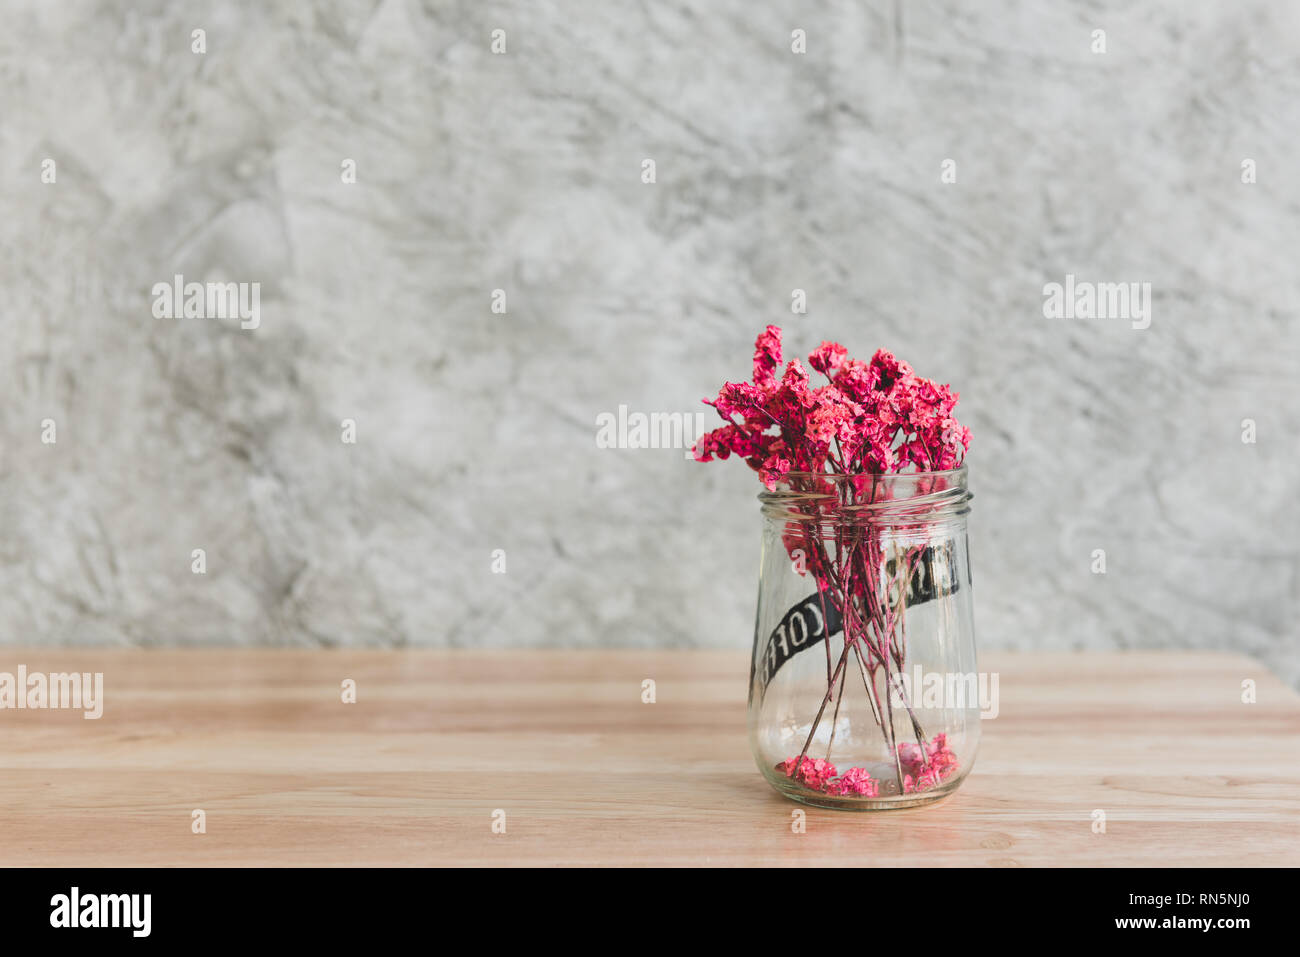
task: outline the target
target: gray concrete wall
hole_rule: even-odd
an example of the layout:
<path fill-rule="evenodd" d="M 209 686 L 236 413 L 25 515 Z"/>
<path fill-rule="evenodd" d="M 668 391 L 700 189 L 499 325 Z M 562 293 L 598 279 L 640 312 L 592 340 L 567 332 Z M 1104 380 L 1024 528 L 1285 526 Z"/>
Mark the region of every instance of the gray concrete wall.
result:
<path fill-rule="evenodd" d="M 598 449 L 596 419 L 608 411 L 694 413 L 724 379 L 746 376 L 754 334 L 773 321 L 800 352 L 833 337 L 863 356 L 884 345 L 962 392 L 961 416 L 972 428 L 973 533 L 978 623 L 984 645 L 1017 648 L 1199 647 L 1244 650 L 1300 683 L 1296 474 L 1300 212 L 1300 7 L 1286 2 L 1022 3 L 389 3 L 265 4 L 7 3 L 0 47 L 0 374 L 0 637 L 5 643 L 680 646 L 748 646 L 758 547 L 757 480 L 738 462 L 696 466 L 674 449 Z M 260 321 L 155 318 L 153 285 L 184 279 L 260 283 Z M 1151 284 L 1150 321 L 1044 317 L 1044 285 L 1066 279 Z M 1092 573 L 1094 550 L 1106 550 L 1106 575 Z M 806 292 L 807 313 L 791 312 L 794 289 Z"/>

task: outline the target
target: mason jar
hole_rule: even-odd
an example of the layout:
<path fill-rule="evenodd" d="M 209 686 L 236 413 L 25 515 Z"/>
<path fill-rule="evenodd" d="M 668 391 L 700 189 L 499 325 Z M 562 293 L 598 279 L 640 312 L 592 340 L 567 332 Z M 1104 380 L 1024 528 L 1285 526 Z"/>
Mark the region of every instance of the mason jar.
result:
<path fill-rule="evenodd" d="M 748 729 L 753 754 L 762 773 L 781 794 L 812 806 L 855 809 L 907 808 L 932 803 L 952 793 L 970 771 L 976 755 L 981 712 L 992 689 L 977 670 L 967 526 L 970 498 L 965 465 L 949 471 L 875 475 L 788 474 L 773 490 L 759 494 L 763 521 L 762 556 L 748 707 Z"/>

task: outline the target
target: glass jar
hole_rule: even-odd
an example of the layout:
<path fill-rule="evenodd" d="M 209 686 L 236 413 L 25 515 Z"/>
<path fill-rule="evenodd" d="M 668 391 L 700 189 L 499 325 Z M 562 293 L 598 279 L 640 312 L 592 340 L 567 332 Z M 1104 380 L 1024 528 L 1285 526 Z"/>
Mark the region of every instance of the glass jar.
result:
<path fill-rule="evenodd" d="M 977 673 L 966 518 L 969 511 L 966 466 L 943 472 L 850 476 L 791 472 L 774 490 L 760 494 L 765 527 L 748 708 L 749 737 L 754 756 L 765 777 L 783 795 L 814 806 L 857 809 L 905 808 L 932 803 L 953 792 L 973 766 L 978 740 L 983 682 Z"/>

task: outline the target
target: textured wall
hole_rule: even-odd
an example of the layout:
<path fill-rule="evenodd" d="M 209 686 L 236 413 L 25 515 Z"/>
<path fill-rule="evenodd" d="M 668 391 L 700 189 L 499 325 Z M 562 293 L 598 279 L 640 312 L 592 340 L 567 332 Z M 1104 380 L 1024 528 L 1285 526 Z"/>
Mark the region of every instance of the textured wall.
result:
<path fill-rule="evenodd" d="M 1300 7 L 1288 2 L 1119 4 L 923 3 L 387 3 L 351 4 L 6 3 L 0 45 L 0 375 L 0 636 L 5 642 L 748 646 L 758 557 L 757 481 L 741 464 L 694 465 L 673 449 L 598 449 L 595 424 L 602 411 L 690 412 L 726 378 L 746 375 L 755 332 L 774 321 L 800 352 L 830 337 L 865 355 L 884 345 L 962 392 L 961 417 L 974 429 L 972 530 L 980 640 L 997 647 L 1219 647 L 1245 650 L 1300 683 L 1297 469 L 1300 275 Z M 261 324 L 153 316 L 151 286 L 180 272 L 187 280 L 260 282 Z M 1151 283 L 1153 320 L 1044 318 L 1043 286 L 1066 278 Z M 792 289 L 807 291 L 807 314 L 791 313 Z M 792 30 L 806 31 L 807 53 L 792 53 Z M 1106 549 L 1106 575 L 1091 572 L 1096 548 Z M 342 442 L 342 420 L 356 420 L 356 443 Z M 206 551 L 206 575 L 192 573 L 195 548 Z"/>

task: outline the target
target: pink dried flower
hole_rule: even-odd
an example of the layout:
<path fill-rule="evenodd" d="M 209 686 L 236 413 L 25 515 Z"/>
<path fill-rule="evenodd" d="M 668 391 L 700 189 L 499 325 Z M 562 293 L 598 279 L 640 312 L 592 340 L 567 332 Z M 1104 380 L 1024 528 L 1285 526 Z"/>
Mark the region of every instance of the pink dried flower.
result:
<path fill-rule="evenodd" d="M 809 355 L 809 364 L 816 371 L 829 376 L 836 369 L 847 359 L 847 351 L 845 347 L 837 343 L 825 341 Z"/>
<path fill-rule="evenodd" d="M 904 742 L 898 745 L 899 762 L 906 773 L 904 779 L 904 792 L 924 790 L 937 784 L 951 776 L 959 767 L 958 759 L 949 746 L 946 734 L 940 733 L 922 746 Z"/>
<path fill-rule="evenodd" d="M 764 418 L 763 410 L 768 398 L 768 391 L 751 383 L 725 383 L 716 400 L 711 403 L 723 417 L 729 420 L 737 414 L 747 420 Z"/>
<path fill-rule="evenodd" d="M 769 324 L 756 340 L 753 364 L 753 383 L 761 387 L 771 387 L 774 383 L 774 371 L 780 366 L 782 359 L 782 331 L 780 327 Z"/>
<path fill-rule="evenodd" d="M 914 778 L 911 774 L 904 775 L 903 793 L 914 793 L 927 790 L 939 783 L 939 776 L 934 770 L 927 770 L 922 772 Z"/>
<path fill-rule="evenodd" d="M 910 743 L 899 743 L 898 748 L 900 765 L 910 773 L 914 772 L 925 764 L 923 751 L 919 745 Z"/>
<path fill-rule="evenodd" d="M 832 378 L 833 383 L 847 395 L 856 401 L 866 404 L 870 401 L 879 377 L 879 370 L 872 366 L 859 360 L 845 360 Z"/>
<path fill-rule="evenodd" d="M 790 758 L 775 767 L 789 777 L 793 777 L 796 781 L 813 790 L 821 791 L 826 789 L 828 782 L 837 776 L 837 771 L 834 765 L 825 760 L 810 758 L 805 756 L 799 766 L 796 773 L 795 768 L 798 758 Z"/>
<path fill-rule="evenodd" d="M 855 767 L 850 769 L 837 779 L 831 782 L 827 788 L 827 793 L 834 795 L 877 797 L 879 793 L 878 782 L 872 778 L 865 768 Z"/>
<path fill-rule="evenodd" d="M 897 380 L 907 380 L 913 378 L 913 371 L 910 365 L 904 361 L 898 359 L 890 352 L 880 348 L 874 355 L 871 361 L 871 367 L 877 371 L 875 389 L 882 391 L 889 391 Z"/>
<path fill-rule="evenodd" d="M 749 459 L 760 452 L 760 445 L 754 437 L 738 426 L 731 424 L 707 433 L 699 438 L 693 446 L 694 457 L 697 461 L 706 462 L 714 458 L 725 459 L 734 453 L 744 458 Z"/>
<path fill-rule="evenodd" d="M 781 457 L 779 453 L 773 453 L 765 459 L 760 469 L 760 477 L 765 485 L 770 490 L 774 490 L 776 486 L 791 470 L 792 464 L 789 459 Z"/>
<path fill-rule="evenodd" d="M 696 461 L 707 462 L 715 459 L 726 459 L 730 457 L 731 451 L 731 444 L 728 440 L 729 432 L 735 431 L 735 426 L 727 426 L 712 431 L 700 437 L 695 443 L 692 450 Z"/>
<path fill-rule="evenodd" d="M 864 409 L 833 386 L 825 386 L 814 390 L 811 394 L 812 402 L 808 416 L 808 437 L 821 449 L 835 443 L 838 457 L 853 459 L 862 442 L 863 432 L 858 421 L 864 414 Z"/>
<path fill-rule="evenodd" d="M 780 389 L 778 397 L 801 408 L 812 406 L 813 400 L 809 387 L 810 380 L 807 372 L 798 358 L 794 358 L 788 363 L 780 384 Z"/>
<path fill-rule="evenodd" d="M 824 341 L 808 358 L 809 366 L 828 377 L 831 383 L 812 389 L 804 364 L 797 358 L 791 359 L 778 379 L 782 361 L 782 330 L 775 325 L 767 327 L 756 339 L 752 382 L 725 384 L 715 400 L 704 400 L 718 410 L 728 427 L 704 437 L 696 447 L 696 457 L 703 462 L 737 453 L 755 470 L 770 489 L 792 472 L 861 475 L 899 472 L 911 468 L 922 471 L 948 470 L 961 464 L 970 445 L 971 433 L 952 416 L 959 395 L 951 388 L 917 376 L 910 365 L 882 348 L 867 362 L 848 358 L 843 345 Z"/>

